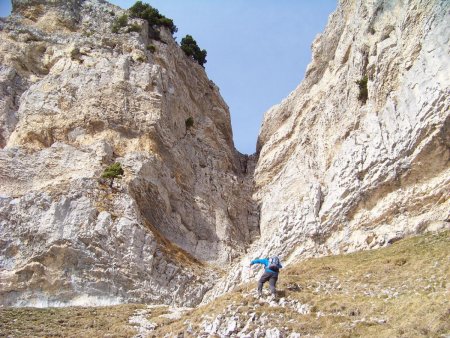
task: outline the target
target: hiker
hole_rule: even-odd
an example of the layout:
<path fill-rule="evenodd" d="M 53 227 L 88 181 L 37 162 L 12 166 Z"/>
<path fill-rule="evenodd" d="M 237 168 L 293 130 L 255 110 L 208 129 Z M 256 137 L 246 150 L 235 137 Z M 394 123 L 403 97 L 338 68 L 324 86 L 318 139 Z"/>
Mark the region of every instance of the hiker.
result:
<path fill-rule="evenodd" d="M 276 284 L 278 277 L 279 270 L 282 266 L 278 257 L 275 256 L 270 258 L 256 259 L 251 262 L 250 265 L 251 266 L 255 264 L 262 264 L 265 266 L 265 270 L 258 283 L 258 293 L 260 297 L 262 294 L 262 289 L 265 282 L 269 281 L 270 290 L 271 290 L 272 297 L 276 298 Z"/>

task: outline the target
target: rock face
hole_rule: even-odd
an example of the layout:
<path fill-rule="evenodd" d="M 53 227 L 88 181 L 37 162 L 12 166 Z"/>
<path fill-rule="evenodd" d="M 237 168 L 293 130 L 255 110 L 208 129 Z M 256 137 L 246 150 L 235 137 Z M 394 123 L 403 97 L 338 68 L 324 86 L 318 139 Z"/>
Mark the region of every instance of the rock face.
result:
<path fill-rule="evenodd" d="M 450 22 L 448 1 L 415 1 L 341 1 L 336 12 L 331 15 L 324 33 L 317 37 L 312 46 L 313 55 L 304 80 L 284 101 L 270 109 L 265 115 L 258 140 L 259 157 L 255 171 L 255 198 L 259 204 L 261 238 L 253 244 L 241 262 L 241 268 L 234 269 L 209 295 L 206 300 L 234 287 L 238 282 L 255 277 L 254 272 L 247 267 L 252 258 L 277 254 L 286 263 L 307 257 L 349 252 L 385 246 L 407 235 L 450 227 L 450 80 L 449 71 Z M 361 97 L 357 82 L 367 77 L 368 98 Z"/>
<path fill-rule="evenodd" d="M 336 12 L 331 15 L 325 32 L 316 39 L 312 46 L 313 56 L 302 84 L 281 103 L 266 113 L 258 140 L 259 158 L 255 171 L 256 197 L 261 206 L 261 233 L 263 245 L 256 250 L 258 254 L 278 253 L 292 259 L 304 255 L 331 254 L 383 246 L 409 234 L 448 226 L 450 205 L 450 124 L 449 103 L 450 77 L 448 71 L 450 64 L 449 50 L 450 22 L 448 1 L 418 1 L 342 1 Z M 359 98 L 358 82 L 366 76 L 367 80 L 368 99 Z"/>
<path fill-rule="evenodd" d="M 448 227 L 450 204 L 449 23 L 449 1 L 358 1 L 342 0 L 326 29 L 313 43 L 313 56 L 304 81 L 289 97 L 266 113 L 259 136 L 257 156 L 243 156 L 234 149 L 228 109 L 215 85 L 207 79 L 203 68 L 185 56 L 168 31 L 161 27 L 159 40 L 150 40 L 146 21 L 131 18 L 117 33 L 112 33 L 112 24 L 124 11 L 101 0 L 13 0 L 14 14 L 0 23 L 0 305 L 31 305 L 108 304 L 122 302 L 148 302 L 193 305 L 221 293 L 254 274 L 237 266 L 218 283 L 221 264 L 240 259 L 245 267 L 249 258 L 277 253 L 286 262 L 309 256 L 339 253 L 384 246 L 409 234 Z M 110 182 L 99 178 L 106 167 L 115 162 L 121 163 L 125 175 Z M 231 331 L 232 322 L 223 329 Z"/>
<path fill-rule="evenodd" d="M 217 277 L 213 264 L 226 262 L 242 253 L 252 237 L 258 233 L 256 210 L 251 198 L 252 159 L 239 153 L 234 149 L 228 108 L 220 96 L 218 88 L 207 78 L 203 68 L 184 55 L 168 31 L 161 27 L 160 40 L 149 40 L 147 22 L 134 18 L 116 34 L 112 33 L 112 24 L 124 11 L 101 0 L 57 1 L 14 0 L 13 15 L 0 22 L 0 221 L 0 305 L 31 305 L 108 304 L 121 302 L 198 303 Z M 125 176 L 112 182 L 100 179 L 103 170 L 114 162 L 121 163 Z M 132 24 L 140 26 L 140 32 L 127 32 Z M 189 117 L 194 119 L 193 127 L 185 123 Z"/>

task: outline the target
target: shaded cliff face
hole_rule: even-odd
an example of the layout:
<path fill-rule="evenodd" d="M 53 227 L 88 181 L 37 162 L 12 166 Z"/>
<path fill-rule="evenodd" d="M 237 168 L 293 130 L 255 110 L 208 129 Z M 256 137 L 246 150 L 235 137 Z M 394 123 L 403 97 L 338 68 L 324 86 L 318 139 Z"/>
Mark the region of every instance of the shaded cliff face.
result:
<path fill-rule="evenodd" d="M 450 159 L 449 68 L 450 7 L 448 1 L 418 1 L 341 1 L 339 8 L 330 18 L 326 31 L 312 44 L 313 56 L 304 81 L 289 97 L 266 113 L 258 141 L 260 155 L 255 174 L 256 197 L 261 204 L 261 229 L 264 246 L 263 253 L 277 252 L 291 258 L 306 255 L 336 253 L 383 246 L 407 234 L 449 226 Z M 367 80 L 368 99 L 359 96 L 359 87 L 356 83 L 366 76 Z"/>
<path fill-rule="evenodd" d="M 0 258 L 0 297 L 2 305 L 35 305 L 102 304 L 150 301 L 164 303 L 196 304 L 211 286 L 216 275 L 213 268 L 200 262 L 222 263 L 241 253 L 257 231 L 256 214 L 251 198 L 251 159 L 237 153 L 234 149 L 228 109 L 217 88 L 206 76 L 203 68 L 185 56 L 168 31 L 161 29 L 161 40 L 149 40 L 147 23 L 136 18 L 128 22 L 140 26 L 141 32 L 127 32 L 129 25 L 116 34 L 111 32 L 112 24 L 124 11 L 101 0 L 81 1 L 13 1 L 13 15 L 0 22 L 0 167 Z M 121 162 L 125 177 L 114 180 L 112 186 L 99 178 L 103 170 L 112 162 Z M 194 125 L 187 129 L 185 120 L 193 117 Z"/>

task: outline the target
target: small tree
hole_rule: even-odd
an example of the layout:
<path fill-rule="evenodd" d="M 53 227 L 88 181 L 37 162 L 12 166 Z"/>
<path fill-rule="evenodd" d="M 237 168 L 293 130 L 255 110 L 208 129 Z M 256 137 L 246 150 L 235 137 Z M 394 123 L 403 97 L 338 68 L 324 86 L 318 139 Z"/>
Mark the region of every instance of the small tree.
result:
<path fill-rule="evenodd" d="M 356 82 L 359 88 L 359 92 L 358 99 L 359 100 L 364 104 L 365 104 L 368 98 L 368 87 L 367 89 L 368 78 L 366 74 L 363 78 L 357 81 Z"/>
<path fill-rule="evenodd" d="M 113 182 L 115 178 L 121 178 L 121 177 L 124 173 L 120 163 L 119 162 L 115 162 L 115 163 L 107 167 L 102 174 L 101 177 L 110 180 L 110 187 L 112 187 Z"/>
<path fill-rule="evenodd" d="M 190 57 L 196 61 L 203 67 L 206 62 L 207 51 L 205 49 L 201 50 L 200 49 L 196 42 L 191 35 L 186 35 L 181 41 L 181 48 L 184 52 L 186 55 Z"/>
<path fill-rule="evenodd" d="M 146 4 L 141 1 L 137 1 L 133 6 L 129 8 L 130 17 L 143 19 L 147 21 L 149 25 L 149 33 L 150 37 L 158 37 L 159 39 L 159 34 L 154 32 L 156 28 L 163 26 L 168 28 L 172 34 L 178 31 L 177 27 L 174 25 L 173 20 L 166 17 L 160 14 L 159 11 L 148 4 Z"/>

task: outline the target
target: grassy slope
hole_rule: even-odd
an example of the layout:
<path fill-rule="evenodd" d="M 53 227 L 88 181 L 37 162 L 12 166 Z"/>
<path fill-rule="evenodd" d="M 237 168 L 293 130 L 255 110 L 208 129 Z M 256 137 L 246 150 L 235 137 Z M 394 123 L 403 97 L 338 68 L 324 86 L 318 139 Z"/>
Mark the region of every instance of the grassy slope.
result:
<path fill-rule="evenodd" d="M 249 288 L 255 287 L 247 285 L 225 295 L 206 306 L 195 310 L 179 320 L 160 327 L 155 333 L 157 337 L 170 333 L 186 331 L 186 322 L 190 322 L 196 332 L 201 332 L 201 324 L 205 319 L 236 312 L 244 323 L 251 313 L 257 313 L 253 329 L 261 325 L 261 319 L 266 318 L 268 325 L 280 328 L 286 333 L 294 332 L 329 337 L 347 337 L 356 336 L 389 337 L 399 336 L 408 337 L 433 336 L 438 337 L 445 333 L 450 334 L 450 233 L 446 231 L 437 235 L 420 236 L 400 241 L 387 248 L 344 255 L 326 257 L 308 260 L 287 268 L 281 273 L 278 285 L 280 296 L 290 300 L 310 305 L 310 314 L 302 315 L 292 309 L 276 306 L 271 308 L 267 302 L 261 302 L 248 295 Z"/>
<path fill-rule="evenodd" d="M 294 332 L 316 336 L 335 337 L 367 336 L 378 337 L 415 337 L 426 336 L 439 337 L 450 332 L 450 231 L 437 234 L 421 236 L 400 241 L 387 248 L 344 255 L 310 259 L 284 269 L 278 282 L 279 294 L 292 304 L 299 303 L 308 305 L 311 313 L 301 314 L 290 307 L 272 306 L 266 301 L 256 300 L 252 295 L 255 285 L 245 285 L 221 297 L 209 304 L 187 313 L 179 320 L 167 319 L 151 315 L 153 321 L 160 326 L 152 334 L 159 338 L 167 334 L 173 336 L 180 332 L 191 331 L 185 336 L 197 336 L 202 332 L 204 320 L 210 321 L 218 315 L 239 317 L 240 323 L 246 323 L 251 314 L 256 318 L 248 328 L 248 332 L 262 326 L 261 321 L 266 321 L 265 327 L 278 327 L 285 333 Z M 80 337 L 89 336 L 130 337 L 135 331 L 127 323 L 130 316 L 134 311 L 143 307 L 138 305 L 123 305 L 116 307 L 94 308 L 38 309 L 0 309 L 0 336 L 49 336 Z"/>

